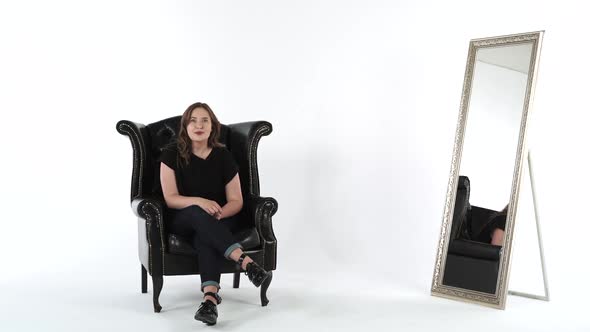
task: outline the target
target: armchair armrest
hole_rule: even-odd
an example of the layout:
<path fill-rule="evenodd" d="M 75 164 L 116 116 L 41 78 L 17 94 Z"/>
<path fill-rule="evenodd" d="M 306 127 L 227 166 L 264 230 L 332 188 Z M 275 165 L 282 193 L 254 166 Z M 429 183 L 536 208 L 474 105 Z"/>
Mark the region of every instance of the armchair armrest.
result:
<path fill-rule="evenodd" d="M 277 212 L 278 204 L 274 198 L 268 197 L 260 197 L 256 195 L 254 196 L 247 196 L 244 200 L 243 216 L 250 221 L 253 222 L 260 236 L 262 249 L 262 262 L 260 262 L 267 271 L 276 269 L 276 264 L 277 242 L 272 225 L 272 216 Z"/>
<path fill-rule="evenodd" d="M 257 163 L 257 152 L 258 144 L 262 136 L 269 135 L 272 131 L 272 126 L 269 122 L 263 121 L 255 121 L 227 125 L 230 129 L 229 144 L 236 160 L 246 162 L 241 164 L 240 175 L 249 177 L 250 188 L 244 188 L 247 193 L 253 196 L 258 196 L 260 192 Z"/>
<path fill-rule="evenodd" d="M 147 136 L 147 129 L 145 125 L 126 120 L 121 120 L 116 125 L 117 131 L 122 135 L 128 136 L 131 142 L 133 150 L 133 166 L 131 190 L 131 200 L 136 197 L 143 194 L 142 180 L 147 158 L 147 146 L 145 140 Z"/>
<path fill-rule="evenodd" d="M 458 255 L 475 258 L 496 261 L 498 261 L 500 257 L 502 251 L 502 247 L 485 243 L 478 242 L 467 240 L 453 240 L 449 246 L 448 253 Z"/>
<path fill-rule="evenodd" d="M 155 196 L 138 196 L 132 200 L 131 205 L 133 211 L 138 218 L 145 220 L 146 224 L 145 226 L 147 233 L 147 241 L 156 247 L 160 247 L 162 251 L 165 249 L 164 222 L 163 220 L 165 203 L 162 198 Z"/>
<path fill-rule="evenodd" d="M 153 217 L 163 216 L 164 209 L 165 203 L 162 198 L 155 196 L 149 196 L 139 196 L 134 198 L 131 202 L 131 206 L 133 211 L 137 217 L 144 218 L 146 219 L 151 218 L 151 220 L 157 220 Z M 158 218 L 161 219 L 163 223 L 163 218 Z"/>
<path fill-rule="evenodd" d="M 260 235 L 263 242 L 276 242 L 276 238 L 273 231 L 272 224 L 272 217 L 276 212 L 278 208 L 278 203 L 274 198 L 268 197 L 253 196 L 244 200 L 244 212 L 247 218 L 254 221 L 254 224 Z"/>

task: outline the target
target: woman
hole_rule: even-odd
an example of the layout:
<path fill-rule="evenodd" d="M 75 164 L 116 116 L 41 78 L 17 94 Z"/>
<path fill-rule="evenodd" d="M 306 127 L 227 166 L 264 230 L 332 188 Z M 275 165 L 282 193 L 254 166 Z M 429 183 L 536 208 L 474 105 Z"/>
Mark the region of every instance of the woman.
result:
<path fill-rule="evenodd" d="M 508 205 L 506 205 L 504 209 L 499 212 L 495 212 L 490 214 L 487 218 L 480 230 L 472 237 L 473 240 L 478 242 L 489 243 L 493 245 L 499 246 L 503 246 L 504 239 L 505 227 L 507 215 Z"/>
<path fill-rule="evenodd" d="M 201 289 L 204 293 L 204 299 L 195 315 L 195 319 L 211 325 L 215 325 L 218 315 L 216 306 L 222 302 L 219 295 L 220 267 L 224 259 L 230 259 L 237 262 L 246 273 L 255 286 L 259 287 L 269 275 L 249 257 L 245 255 L 240 244 L 233 241 L 232 234 L 238 227 L 237 213 L 241 210 L 243 204 L 238 167 L 231 154 L 219 141 L 221 126 L 210 107 L 204 103 L 196 103 L 189 106 L 182 116 L 177 143 L 175 147 L 163 151 L 160 166 L 160 177 L 164 198 L 171 214 L 166 218 L 167 226 L 171 233 L 190 238 L 194 247 L 198 250 L 198 258 L 201 271 Z"/>
<path fill-rule="evenodd" d="M 490 222 L 489 227 L 491 235 L 491 239 L 490 243 L 494 245 L 501 246 L 503 245 L 504 239 L 505 227 L 507 215 L 508 205 L 506 205 L 504 209 L 492 217 Z"/>

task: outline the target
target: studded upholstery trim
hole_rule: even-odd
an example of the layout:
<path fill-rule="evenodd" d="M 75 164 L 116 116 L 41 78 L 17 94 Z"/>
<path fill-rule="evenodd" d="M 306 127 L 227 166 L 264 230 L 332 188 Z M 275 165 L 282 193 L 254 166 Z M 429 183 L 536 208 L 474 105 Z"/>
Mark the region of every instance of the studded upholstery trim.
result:
<path fill-rule="evenodd" d="M 260 191 L 259 179 L 258 175 L 257 154 L 257 150 L 259 142 L 262 136 L 269 135 L 272 131 L 272 126 L 268 123 L 264 123 L 256 129 L 254 133 L 254 138 L 250 142 L 248 153 L 251 160 L 249 170 L 251 180 L 252 178 L 251 187 L 251 195 L 259 195 Z"/>
<path fill-rule="evenodd" d="M 267 244 L 276 244 L 276 238 L 273 231 L 272 224 L 272 217 L 276 212 L 278 208 L 278 202 L 273 198 L 258 197 L 254 198 L 252 203 L 254 207 L 254 219 L 256 227 L 259 232 L 263 249 L 265 249 Z M 266 262 L 265 258 L 266 250 L 262 250 L 262 262 Z M 273 256 L 277 256 L 273 252 Z"/>
<path fill-rule="evenodd" d="M 163 203 L 154 198 L 138 198 L 134 201 L 140 200 L 140 202 L 136 205 L 138 209 L 137 214 L 141 217 L 145 218 L 147 222 L 148 232 L 148 238 L 150 250 L 150 266 L 152 261 L 152 253 L 151 232 L 153 229 L 152 224 L 154 224 L 159 234 L 160 242 L 159 248 L 162 256 L 162 270 L 165 274 L 165 264 L 164 259 L 166 244 L 165 246 L 163 215 Z M 151 265 L 149 269 L 153 269 Z"/>
<path fill-rule="evenodd" d="M 165 261 L 164 257 L 165 253 L 165 249 L 164 230 L 162 206 L 159 204 L 157 205 L 150 201 L 146 200 L 144 205 L 142 206 L 142 210 L 145 214 L 150 216 L 155 217 L 156 225 L 158 229 L 160 237 L 160 250 L 162 258 L 162 273 L 165 274 Z M 148 206 L 152 212 L 148 212 Z"/>
<path fill-rule="evenodd" d="M 132 175 L 131 196 L 131 200 L 136 197 L 143 194 L 142 181 L 139 180 L 143 177 L 143 171 L 146 158 L 146 147 L 139 129 L 145 127 L 144 125 L 125 120 L 122 120 L 118 122 L 116 127 L 118 132 L 123 135 L 127 135 L 131 142 L 133 150 L 133 168 Z"/>
<path fill-rule="evenodd" d="M 269 122 L 263 121 L 258 121 L 254 122 L 247 122 L 227 125 L 231 130 L 231 136 L 244 135 L 248 143 L 246 147 L 246 157 L 248 160 L 248 175 L 250 180 L 250 186 L 248 189 L 248 194 L 252 196 L 259 196 L 260 191 L 259 186 L 259 181 L 257 161 L 257 150 L 260 139 L 264 136 L 269 135 L 272 131 L 272 126 Z"/>
<path fill-rule="evenodd" d="M 272 226 L 272 217 L 276 212 L 278 208 L 278 203 L 274 198 L 266 197 L 255 197 L 252 202 L 255 207 L 255 213 L 253 217 L 255 221 L 257 227 L 264 242 L 272 242 L 276 241 Z"/>

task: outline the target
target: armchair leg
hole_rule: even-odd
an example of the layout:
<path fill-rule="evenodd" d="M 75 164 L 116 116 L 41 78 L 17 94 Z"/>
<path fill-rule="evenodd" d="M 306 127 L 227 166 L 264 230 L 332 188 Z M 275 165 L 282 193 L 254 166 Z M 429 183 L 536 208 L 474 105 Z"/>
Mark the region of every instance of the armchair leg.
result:
<path fill-rule="evenodd" d="M 147 271 L 143 265 L 141 265 L 141 292 L 143 293 L 147 293 Z"/>
<path fill-rule="evenodd" d="M 270 275 L 262 284 L 261 287 L 261 291 L 260 295 L 262 307 L 267 305 L 269 301 L 266 295 L 267 290 L 272 280 L 273 274 L 272 276 L 272 271 L 269 271 Z"/>
<path fill-rule="evenodd" d="M 153 287 L 154 288 L 153 299 L 154 312 L 158 313 L 160 312 L 162 308 L 160 304 L 159 303 L 159 297 L 161 290 L 163 286 L 163 276 L 156 276 L 152 275 Z"/>
<path fill-rule="evenodd" d="M 233 288 L 239 288 L 240 278 L 241 269 L 237 264 L 236 267 L 236 272 L 235 270 L 234 275 Z"/>

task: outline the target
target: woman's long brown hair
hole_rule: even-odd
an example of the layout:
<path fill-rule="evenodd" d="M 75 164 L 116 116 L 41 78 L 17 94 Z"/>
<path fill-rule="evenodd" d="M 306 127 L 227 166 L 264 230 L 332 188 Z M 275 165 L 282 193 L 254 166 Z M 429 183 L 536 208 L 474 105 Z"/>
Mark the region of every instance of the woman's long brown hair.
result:
<path fill-rule="evenodd" d="M 187 127 L 192 113 L 196 108 L 201 108 L 207 111 L 211 120 L 211 125 L 212 127 L 210 135 L 207 142 L 208 147 L 212 148 L 215 147 L 220 147 L 225 146 L 219 142 L 219 140 L 221 129 L 221 125 L 211 108 L 205 103 L 198 102 L 189 106 L 183 114 L 181 118 L 180 128 L 177 142 L 179 155 L 185 165 L 188 165 L 190 161 L 190 156 L 192 152 L 192 142 L 187 132 Z"/>

